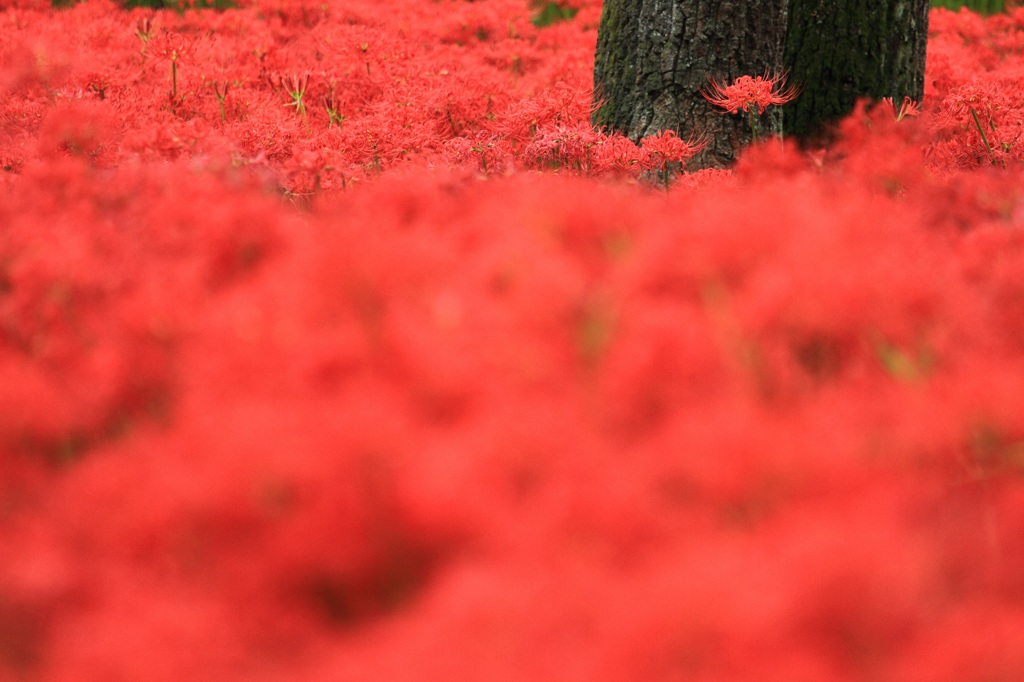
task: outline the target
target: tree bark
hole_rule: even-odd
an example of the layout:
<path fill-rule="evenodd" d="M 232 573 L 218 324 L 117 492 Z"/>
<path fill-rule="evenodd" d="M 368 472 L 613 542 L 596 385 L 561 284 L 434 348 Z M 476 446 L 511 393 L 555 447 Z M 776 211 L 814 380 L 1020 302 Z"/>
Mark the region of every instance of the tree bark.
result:
<path fill-rule="evenodd" d="M 605 0 L 599 29 L 595 65 L 595 126 L 625 134 L 636 142 L 647 135 L 670 129 L 683 138 L 702 134 L 709 143 L 704 152 L 687 162 L 687 169 L 730 166 L 738 150 L 751 139 L 751 133 L 747 117 L 724 114 L 705 100 L 699 92 L 708 86 L 708 77 L 727 82 L 745 74 L 755 75 L 782 70 L 787 0 Z M 759 134 L 781 131 L 781 116 L 767 113 L 759 121 Z"/>
<path fill-rule="evenodd" d="M 790 16 L 786 41 L 785 62 L 790 70 L 790 80 L 803 86 L 803 93 L 784 108 L 784 126 L 787 133 L 803 138 L 819 136 L 832 123 L 849 113 L 858 98 L 865 97 L 877 100 L 890 96 L 898 106 L 905 95 L 920 102 L 924 92 L 924 72 L 930 0 L 790 0 Z"/>
<path fill-rule="evenodd" d="M 789 81 L 802 87 L 802 94 L 781 111 L 774 107 L 758 118 L 758 133 L 781 132 L 784 115 L 786 132 L 806 137 L 820 133 L 824 126 L 851 111 L 857 97 L 893 97 L 897 105 L 905 95 L 920 101 L 923 91 L 929 0 L 605 0 L 595 56 L 594 125 L 637 140 L 669 128 L 682 137 L 704 134 L 710 143 L 703 153 L 687 162 L 688 170 L 731 166 L 739 150 L 751 141 L 748 117 L 721 113 L 699 94 L 711 78 L 727 83 L 740 76 L 789 71 Z"/>

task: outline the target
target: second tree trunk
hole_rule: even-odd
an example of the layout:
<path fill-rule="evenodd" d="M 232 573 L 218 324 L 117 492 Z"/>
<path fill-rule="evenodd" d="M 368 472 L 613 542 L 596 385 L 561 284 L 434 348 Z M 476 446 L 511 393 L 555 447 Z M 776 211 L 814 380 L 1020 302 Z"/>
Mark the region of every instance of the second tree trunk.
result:
<path fill-rule="evenodd" d="M 727 83 L 740 76 L 789 71 L 789 81 L 802 87 L 802 94 L 785 108 L 785 130 L 800 137 L 812 136 L 851 110 L 857 97 L 891 97 L 898 103 L 905 95 L 919 101 L 923 95 L 929 0 L 655 0 L 604 0 L 595 59 L 595 125 L 637 140 L 670 128 L 683 138 L 702 134 L 710 141 L 706 151 L 688 162 L 687 169 L 731 166 L 737 152 L 751 140 L 747 117 L 724 114 L 704 100 L 699 91 L 707 88 L 709 77 Z M 781 132 L 782 115 L 774 108 L 759 118 L 759 133 Z"/>

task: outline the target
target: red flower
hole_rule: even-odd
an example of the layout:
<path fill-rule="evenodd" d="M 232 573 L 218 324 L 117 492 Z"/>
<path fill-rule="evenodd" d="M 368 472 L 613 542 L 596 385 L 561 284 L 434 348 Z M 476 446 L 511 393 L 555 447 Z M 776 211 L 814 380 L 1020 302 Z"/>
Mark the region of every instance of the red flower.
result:
<path fill-rule="evenodd" d="M 901 105 L 897 111 L 892 97 L 882 98 L 882 102 L 892 110 L 893 115 L 897 121 L 909 116 L 912 117 L 920 115 L 922 109 L 921 104 L 914 101 L 909 96 L 905 96 Z"/>
<path fill-rule="evenodd" d="M 191 58 L 194 54 L 198 45 L 198 39 L 175 32 L 162 31 L 155 42 L 155 52 L 156 56 L 174 63 Z M 139 30 L 144 30 L 141 24 Z M 152 31 L 151 24 L 148 30 Z"/>
<path fill-rule="evenodd" d="M 728 86 L 719 83 L 709 77 L 710 91 L 701 90 L 701 94 L 711 103 L 726 110 L 730 113 L 738 113 L 740 109 L 749 111 L 756 106 L 758 114 L 763 113 L 768 106 L 785 104 L 799 95 L 800 89 L 795 85 L 786 86 L 787 73 L 782 73 L 770 76 L 766 73 L 762 76 L 741 76 Z"/>
<path fill-rule="evenodd" d="M 675 162 L 683 162 L 697 154 L 706 146 L 707 142 L 702 138 L 692 138 L 685 140 L 679 138 L 673 130 L 660 131 L 657 135 L 646 136 L 642 141 L 642 147 L 649 155 L 659 157 L 651 160 L 654 167 L 661 167 L 664 163 Z"/>

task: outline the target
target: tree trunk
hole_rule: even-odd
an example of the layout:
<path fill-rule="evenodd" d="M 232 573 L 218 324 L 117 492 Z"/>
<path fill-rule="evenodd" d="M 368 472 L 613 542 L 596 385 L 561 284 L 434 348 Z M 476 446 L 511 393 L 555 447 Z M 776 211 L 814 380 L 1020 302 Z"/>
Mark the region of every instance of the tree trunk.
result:
<path fill-rule="evenodd" d="M 790 13 L 784 60 L 790 70 L 790 81 L 802 85 L 803 93 L 784 108 L 785 133 L 801 137 L 816 136 L 824 132 L 824 126 L 841 118 L 851 111 L 858 97 L 868 97 L 876 100 L 891 96 L 897 107 L 905 95 L 920 102 L 924 91 L 924 72 L 930 0 L 790 0 Z"/>
<path fill-rule="evenodd" d="M 709 77 L 728 82 L 744 74 L 755 75 L 782 70 L 787 0 L 605 0 L 599 28 L 595 65 L 595 126 L 623 133 L 635 141 L 668 128 L 676 131 L 681 138 L 703 134 L 709 143 L 704 152 L 686 163 L 688 169 L 731 166 L 737 151 L 751 139 L 748 117 L 722 113 L 703 98 L 699 91 L 707 89 Z M 765 113 L 759 122 L 759 134 L 781 131 L 781 116 Z"/>
<path fill-rule="evenodd" d="M 624 134 L 634 140 L 671 128 L 682 138 L 703 133 L 710 143 L 703 153 L 687 162 L 687 169 L 731 166 L 737 152 L 752 139 L 747 116 L 724 114 L 707 102 L 701 94 L 710 77 L 727 84 L 739 76 L 781 72 L 789 68 L 789 82 L 801 86 L 802 94 L 784 108 L 786 131 L 804 137 L 819 133 L 824 125 L 850 112 L 857 97 L 892 97 L 898 105 L 904 95 L 920 101 L 922 95 L 929 0 L 616 0 L 604 0 L 595 59 L 595 126 Z M 781 131 L 783 113 L 774 107 L 758 118 L 759 134 Z"/>

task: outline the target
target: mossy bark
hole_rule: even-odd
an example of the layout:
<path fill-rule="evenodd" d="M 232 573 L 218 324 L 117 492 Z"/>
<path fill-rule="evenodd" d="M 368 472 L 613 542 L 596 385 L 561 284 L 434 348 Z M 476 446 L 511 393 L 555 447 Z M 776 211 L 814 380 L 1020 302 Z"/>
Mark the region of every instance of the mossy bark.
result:
<path fill-rule="evenodd" d="M 710 143 L 704 152 L 687 163 L 687 169 L 729 166 L 738 150 L 752 138 L 748 117 L 723 114 L 699 94 L 711 78 L 728 82 L 742 75 L 782 70 L 787 0 L 605 0 L 599 29 L 595 65 L 595 112 L 592 119 L 596 126 L 623 133 L 635 141 L 669 128 L 684 138 L 703 134 Z M 759 135 L 781 131 L 781 116 L 767 113 L 758 119 Z"/>
<path fill-rule="evenodd" d="M 899 105 L 905 95 L 921 102 L 924 90 L 924 72 L 930 0 L 790 0 L 790 13 L 784 60 L 790 71 L 790 80 L 804 88 L 801 96 L 784 107 L 785 132 L 804 138 L 818 136 L 827 130 L 826 126 L 850 112 L 858 98 L 866 97 L 877 100 L 889 96 Z"/>
<path fill-rule="evenodd" d="M 737 152 L 751 140 L 747 116 L 722 114 L 699 94 L 711 78 L 728 82 L 740 76 L 789 70 L 789 82 L 799 84 L 804 92 L 781 112 L 777 108 L 758 118 L 758 133 L 780 132 L 784 115 L 786 132 L 805 137 L 819 134 L 825 125 L 849 112 L 859 96 L 922 99 L 929 0 L 604 0 L 595 59 L 595 126 L 625 134 L 635 141 L 668 128 L 683 137 L 703 134 L 710 140 L 706 151 L 686 164 L 688 169 L 731 166 Z"/>

